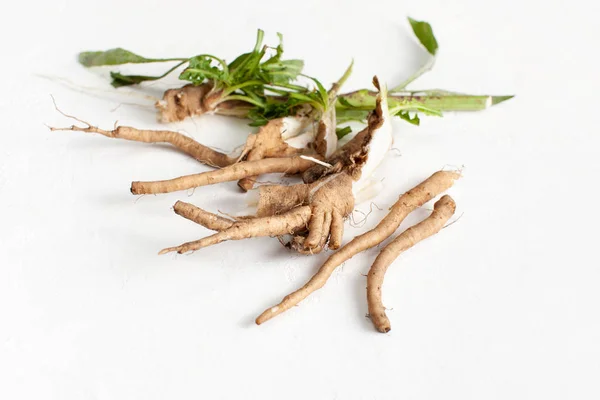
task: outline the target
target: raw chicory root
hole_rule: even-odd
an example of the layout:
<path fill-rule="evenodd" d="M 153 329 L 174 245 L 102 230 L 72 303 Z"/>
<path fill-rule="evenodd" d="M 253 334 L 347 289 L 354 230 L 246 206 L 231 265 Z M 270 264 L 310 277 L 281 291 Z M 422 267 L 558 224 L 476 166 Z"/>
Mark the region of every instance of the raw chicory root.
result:
<path fill-rule="evenodd" d="M 247 219 L 234 222 L 231 226 L 212 235 L 196 241 L 185 243 L 179 246 L 163 249 L 158 254 L 163 254 L 175 251 L 181 254 L 186 252 L 193 251 L 229 240 L 238 240 L 252 237 L 273 236 L 280 236 L 288 234 L 292 234 L 306 226 L 311 214 L 311 209 L 307 206 L 303 206 L 294 209 L 284 214 L 275 216 Z"/>
<path fill-rule="evenodd" d="M 264 159 L 256 161 L 246 161 L 237 163 L 217 170 L 183 176 L 169 180 L 145 182 L 141 181 L 133 181 L 131 187 L 131 193 L 135 195 L 167 193 L 183 190 L 246 178 L 268 173 L 277 173 L 296 174 L 305 170 L 314 164 L 312 161 L 296 156 L 297 157 L 276 158 Z"/>
<path fill-rule="evenodd" d="M 321 251 L 329 239 L 333 248 L 339 246 L 343 232 L 343 219 L 349 215 L 354 206 L 352 191 L 352 179 L 344 173 L 340 173 L 311 184 L 301 184 L 289 186 L 267 185 L 259 187 L 259 204 L 255 218 L 249 217 L 234 221 L 218 216 L 186 203 L 178 202 L 174 207 L 175 213 L 218 232 L 205 238 L 162 250 L 160 254 L 175 251 L 179 253 L 193 251 L 229 240 L 238 240 L 252 237 L 294 235 L 296 243 L 301 243 L 296 249 L 314 253 Z M 281 203 L 274 203 L 272 199 L 282 198 Z"/>
<path fill-rule="evenodd" d="M 212 230 L 221 231 L 229 228 L 233 225 L 235 221 L 206 211 L 189 203 L 178 201 L 173 208 L 176 214 Z"/>
<path fill-rule="evenodd" d="M 104 130 L 77 119 L 88 126 L 82 127 L 73 125 L 69 127 L 59 128 L 50 127 L 51 131 L 76 131 L 101 134 L 107 137 L 147 143 L 166 143 L 170 144 L 204 164 L 215 167 L 224 167 L 234 163 L 239 159 L 212 149 L 199 143 L 193 139 L 178 132 L 163 130 L 142 130 L 127 126 L 118 126 L 111 130 Z"/>
<path fill-rule="evenodd" d="M 379 332 L 386 333 L 391 330 L 390 322 L 385 312 L 385 308 L 382 303 L 382 293 L 381 289 L 387 269 L 399 255 L 421 241 L 439 232 L 454 213 L 456 206 L 452 198 L 445 194 L 442 198 L 435 203 L 433 212 L 424 220 L 406 230 L 382 249 L 373 264 L 367 276 L 367 296 L 369 315 L 375 327 Z"/>
<path fill-rule="evenodd" d="M 408 214 L 448 189 L 453 185 L 455 180 L 460 179 L 460 173 L 452 171 L 438 171 L 423 182 L 401 196 L 381 222 L 373 229 L 355 238 L 327 259 L 314 276 L 301 288 L 285 297 L 279 304 L 264 311 L 256 320 L 256 324 L 261 324 L 282 313 L 294 306 L 324 285 L 335 269 L 344 262 L 361 252 L 377 245 L 393 234 Z"/>
<path fill-rule="evenodd" d="M 341 244 L 343 233 L 343 221 L 353 210 L 357 188 L 364 184 L 363 165 L 372 168 L 382 159 L 391 143 L 391 131 L 384 89 L 378 98 L 376 109 L 369 118 L 368 126 L 343 147 L 331 155 L 330 160 L 335 163 L 310 175 L 312 182 L 293 186 L 269 185 L 259 187 L 259 199 L 256 216 L 261 220 L 242 221 L 225 230 L 203 239 L 163 250 L 160 254 L 172 251 L 183 252 L 192 251 L 227 240 L 234 240 L 260 236 L 280 236 L 286 234 L 295 235 L 288 246 L 302 253 L 311 254 L 321 252 L 329 241 L 331 249 L 337 249 Z M 274 158 L 240 162 L 222 169 L 178 178 L 169 181 L 149 182 L 134 182 L 130 190 L 135 194 L 162 193 L 224 182 L 271 172 L 297 173 L 306 170 L 313 162 L 297 156 L 283 158 Z M 296 211 L 307 207 L 309 211 L 308 217 L 301 221 Z M 285 229 L 281 228 L 282 224 L 287 221 Z M 282 151 L 287 151 L 282 141 Z M 259 147 L 275 148 L 271 145 Z M 297 161 L 297 165 L 292 165 L 291 161 Z M 379 87 L 376 78 L 374 83 Z M 236 234 L 232 234 L 234 227 Z M 260 140 L 258 134 L 256 141 Z"/>
<path fill-rule="evenodd" d="M 285 139 L 292 139 L 303 135 L 308 137 L 316 136 L 317 125 L 311 119 L 304 117 L 291 117 L 272 120 L 260 128 L 256 134 L 250 134 L 240 155 L 234 156 L 219 152 L 201 144 L 189 137 L 177 132 L 164 130 L 143 130 L 127 126 L 118 126 L 111 130 L 103 130 L 77 118 L 65 114 L 56 108 L 59 112 L 86 125 L 85 127 L 73 126 L 62 128 L 50 128 L 51 130 L 76 131 L 101 134 L 107 137 L 149 143 L 168 143 L 201 162 L 207 165 L 220 168 L 228 167 L 241 161 L 257 161 L 273 158 L 280 158 L 285 160 L 280 162 L 255 163 L 250 165 L 250 171 L 257 166 L 257 174 L 273 172 L 282 172 L 294 174 L 304 171 L 314 164 L 310 161 L 291 157 L 305 153 L 316 159 L 321 159 L 325 154 L 314 154 L 311 143 L 307 144 L 301 140 L 300 147 L 295 147 L 286 143 Z M 154 182 L 156 185 L 146 184 L 139 184 L 140 189 L 138 193 L 134 187 L 139 183 L 134 182 L 132 189 L 133 194 L 163 193 L 181 189 L 171 189 L 163 182 Z M 245 191 L 252 188 L 256 179 L 255 175 L 242 174 L 239 178 L 239 186 Z M 172 181 L 178 182 L 182 181 L 191 182 L 190 177 L 182 177 Z M 225 176 L 232 171 L 240 172 L 239 168 L 226 170 Z M 152 192 L 152 187 L 158 187 L 165 191 Z M 223 172 L 216 171 L 216 176 L 223 176 Z M 208 179 L 212 179 L 210 173 L 204 176 Z M 217 178 L 215 183 L 223 182 Z"/>

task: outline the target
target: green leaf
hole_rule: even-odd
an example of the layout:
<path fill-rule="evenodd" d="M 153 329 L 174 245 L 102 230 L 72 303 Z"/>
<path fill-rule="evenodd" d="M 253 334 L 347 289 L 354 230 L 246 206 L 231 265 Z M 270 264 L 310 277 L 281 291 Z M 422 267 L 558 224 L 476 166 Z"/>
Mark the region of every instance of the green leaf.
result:
<path fill-rule="evenodd" d="M 230 84 L 235 85 L 241 84 L 245 81 L 257 78 L 256 75 L 261 60 L 264 55 L 264 49 L 261 50 L 264 35 L 264 31 L 259 29 L 257 32 L 257 36 L 254 48 L 252 52 L 242 54 L 236 58 L 233 62 L 229 64 Z"/>
<path fill-rule="evenodd" d="M 261 77 L 266 83 L 275 84 L 286 84 L 293 80 L 295 80 L 301 72 L 304 66 L 304 62 L 301 60 L 281 60 L 283 53 L 283 37 L 281 33 L 278 33 L 279 45 L 275 48 L 276 54 L 260 64 L 260 73 Z"/>
<path fill-rule="evenodd" d="M 434 57 L 438 49 L 438 44 L 433 32 L 432 28 L 430 24 L 424 21 L 418 21 L 408 16 L 408 20 L 410 23 L 412 28 L 415 35 L 428 52 Z"/>
<path fill-rule="evenodd" d="M 208 55 L 199 55 L 190 59 L 188 67 L 180 74 L 179 79 L 189 81 L 195 84 L 202 84 L 205 80 L 210 79 L 217 81 L 227 81 L 229 76 L 227 71 L 223 69 L 223 65 L 219 66 L 213 65 L 216 57 Z"/>
<path fill-rule="evenodd" d="M 268 83 L 276 85 L 281 84 L 286 84 L 296 79 L 301 72 L 304 66 L 304 62 L 301 60 L 294 60 L 272 61 L 270 59 L 261 65 L 261 74 L 262 80 Z"/>
<path fill-rule="evenodd" d="M 515 96 L 513 95 L 508 95 L 504 96 L 491 96 L 492 102 L 491 100 L 491 105 L 496 105 L 505 101 L 513 98 Z"/>
<path fill-rule="evenodd" d="M 105 51 L 91 51 L 79 53 L 78 58 L 79 63 L 87 67 L 101 66 L 118 65 L 130 63 L 148 63 L 174 61 L 183 61 L 187 59 L 179 58 L 157 59 L 146 58 L 124 49 L 120 48 L 116 48 Z"/>
<path fill-rule="evenodd" d="M 111 85 L 116 88 L 124 86 L 130 86 L 128 85 L 138 84 L 145 81 L 152 81 L 162 78 L 159 76 L 153 76 L 131 75 L 124 75 L 118 72 L 111 72 L 110 75 L 112 79 Z"/>
<path fill-rule="evenodd" d="M 411 117 L 408 111 L 400 111 L 395 115 L 406 121 L 414 125 L 419 126 L 420 124 L 420 120 L 417 114 L 415 113 L 413 117 Z"/>
<path fill-rule="evenodd" d="M 329 102 L 329 95 L 327 91 L 320 81 L 315 78 L 311 78 L 315 83 L 317 87 L 317 91 L 320 96 L 320 99 L 322 103 L 324 111 L 328 108 Z"/>
<path fill-rule="evenodd" d="M 114 87 L 119 88 L 117 87 L 127 86 L 140 83 L 146 81 L 153 81 L 158 80 L 164 77 L 173 71 L 186 62 L 187 61 L 183 61 L 170 69 L 163 74 L 159 76 L 130 75 L 124 75 L 118 72 L 112 71 L 110 75 L 112 79 L 111 84 Z"/>
<path fill-rule="evenodd" d="M 340 139 L 347 135 L 351 133 L 352 131 L 351 127 L 347 126 L 346 126 L 342 128 L 337 128 L 336 131 L 337 138 Z"/>

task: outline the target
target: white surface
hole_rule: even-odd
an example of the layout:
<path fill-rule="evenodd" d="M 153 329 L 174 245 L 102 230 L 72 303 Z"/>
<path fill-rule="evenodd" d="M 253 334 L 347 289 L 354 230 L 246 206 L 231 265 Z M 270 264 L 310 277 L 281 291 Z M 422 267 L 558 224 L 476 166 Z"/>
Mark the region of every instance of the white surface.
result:
<path fill-rule="evenodd" d="M 0 398 L 5 399 L 479 399 L 590 399 L 599 397 L 600 351 L 598 232 L 598 131 L 597 4 L 572 1 L 517 1 L 337 2 L 186 2 L 98 1 L 12 2 L 0 16 L 3 51 L 0 106 L 3 116 L 0 168 Z M 417 83 L 420 88 L 437 87 L 478 93 L 517 94 L 515 99 L 484 112 L 425 119 L 421 128 L 395 124 L 395 148 L 379 174 L 387 184 L 374 203 L 385 210 L 399 194 L 444 165 L 465 165 L 465 178 L 454 188 L 460 221 L 403 255 L 388 272 L 383 295 L 393 325 L 390 334 L 377 334 L 366 317 L 365 274 L 376 253 L 375 249 L 346 263 L 323 289 L 292 310 L 260 327 L 253 325 L 255 316 L 304 283 L 327 254 L 310 258 L 289 254 L 273 238 L 222 244 L 188 256 L 156 256 L 158 249 L 202 236 L 208 232 L 174 215 L 170 207 L 179 198 L 212 210 L 234 211 L 245 204 L 234 183 L 185 193 L 134 199 L 128 190 L 131 180 L 158 179 L 204 170 L 199 164 L 163 147 L 131 143 L 78 133 L 50 133 L 43 124 L 71 124 L 51 107 L 50 93 L 64 110 L 108 129 L 116 122 L 151 128 L 158 126 L 150 109 L 121 105 L 145 100 L 112 95 L 106 81 L 75 64 L 77 51 L 121 46 L 149 56 L 186 55 L 205 52 L 231 57 L 252 47 L 256 28 L 262 27 L 273 41 L 276 31 L 284 32 L 287 56 L 305 58 L 307 72 L 331 83 L 355 57 L 355 71 L 346 88 L 366 87 L 374 73 L 391 84 L 410 74 L 424 58 L 405 26 L 405 15 L 431 21 L 440 42 L 440 56 L 434 71 Z M 177 126 L 205 143 L 230 149 L 243 142 L 245 128 L 218 118 L 203 118 Z M 34 72 L 68 78 L 80 85 L 109 90 L 90 96 L 33 76 Z M 365 228 L 347 230 L 345 240 L 372 225 L 386 213 L 374 207 Z M 419 210 L 403 227 L 427 215 Z"/>

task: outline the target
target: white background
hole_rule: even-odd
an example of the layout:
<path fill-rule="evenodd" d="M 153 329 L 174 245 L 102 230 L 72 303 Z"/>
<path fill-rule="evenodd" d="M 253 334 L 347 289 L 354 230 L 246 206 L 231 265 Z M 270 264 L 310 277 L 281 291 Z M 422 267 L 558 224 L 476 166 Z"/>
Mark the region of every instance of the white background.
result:
<path fill-rule="evenodd" d="M 6 399 L 489 399 L 590 399 L 599 397 L 600 347 L 598 233 L 598 94 L 600 90 L 597 59 L 598 4 L 561 1 L 313 1 L 63 1 L 11 2 L 0 16 L 2 137 L 0 143 L 0 398 Z M 209 232 L 174 215 L 170 207 L 179 198 L 214 211 L 239 211 L 245 202 L 234 183 L 182 193 L 134 198 L 128 190 L 131 181 L 167 178 L 207 169 L 167 147 L 130 143 L 81 133 L 51 132 L 43 125 L 71 124 L 53 109 L 50 93 L 63 110 L 107 129 L 115 123 L 158 129 L 150 99 L 114 93 L 104 78 L 77 65 L 76 52 L 121 46 L 148 56 L 185 56 L 209 52 L 229 59 L 253 46 L 256 28 L 263 28 L 272 43 L 278 30 L 284 34 L 287 56 L 304 58 L 307 72 L 330 84 L 354 56 L 356 69 L 346 89 L 367 88 L 374 73 L 391 85 L 410 75 L 426 57 L 411 36 L 405 16 L 431 21 L 440 45 L 438 64 L 413 88 L 441 88 L 472 93 L 516 94 L 517 98 L 484 112 L 425 118 L 419 128 L 396 122 L 395 148 L 376 175 L 385 181 L 385 190 L 369 204 L 356 207 L 371 214 L 363 227 L 346 229 L 345 241 L 376 223 L 399 194 L 446 165 L 464 165 L 464 177 L 451 191 L 458 203 L 459 222 L 401 256 L 387 274 L 383 297 L 393 326 L 389 334 L 376 333 L 366 315 L 365 276 L 378 249 L 356 257 L 336 271 L 328 284 L 294 309 L 258 328 L 252 322 L 260 312 L 303 284 L 329 254 L 308 257 L 291 254 L 270 238 L 225 243 L 187 256 L 156 256 L 158 249 L 203 236 Z M 205 117 L 171 126 L 209 145 L 230 150 L 244 141 L 246 125 L 216 117 Z M 427 215 L 422 209 L 406 220 L 403 228 Z M 144 93 L 155 96 L 165 87 L 155 84 Z M 58 78 L 68 78 L 78 89 L 70 88 Z"/>

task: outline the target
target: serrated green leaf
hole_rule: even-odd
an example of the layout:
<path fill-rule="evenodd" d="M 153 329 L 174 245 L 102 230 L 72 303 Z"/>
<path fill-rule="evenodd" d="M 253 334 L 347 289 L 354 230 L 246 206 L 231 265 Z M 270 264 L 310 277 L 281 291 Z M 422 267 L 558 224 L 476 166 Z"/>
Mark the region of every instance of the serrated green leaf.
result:
<path fill-rule="evenodd" d="M 420 125 L 420 121 L 419 116 L 415 113 L 413 117 L 411 117 L 408 111 L 400 111 L 395 115 L 397 116 L 411 124 L 418 126 Z"/>
<path fill-rule="evenodd" d="M 304 66 L 303 60 L 287 60 L 272 62 L 269 60 L 261 65 L 261 77 L 264 82 L 275 85 L 286 84 L 296 79 L 301 72 Z"/>
<path fill-rule="evenodd" d="M 410 22 L 413 32 L 420 42 L 431 55 L 434 57 L 438 49 L 438 44 L 430 24 L 424 21 L 418 21 L 408 16 L 408 21 Z"/>
<path fill-rule="evenodd" d="M 182 61 L 186 59 L 181 58 L 155 59 L 143 57 L 125 49 L 121 48 L 116 48 L 105 51 L 91 51 L 79 53 L 78 58 L 79 63 L 87 67 L 101 66 L 120 65 L 130 63 L 148 63 L 174 61 Z"/>
<path fill-rule="evenodd" d="M 224 68 L 224 64 L 214 65 L 216 57 L 208 55 L 199 55 L 190 59 L 188 67 L 180 74 L 179 79 L 189 81 L 195 84 L 202 84 L 205 80 L 210 79 L 217 81 L 227 82 L 229 77 L 227 72 Z"/>

